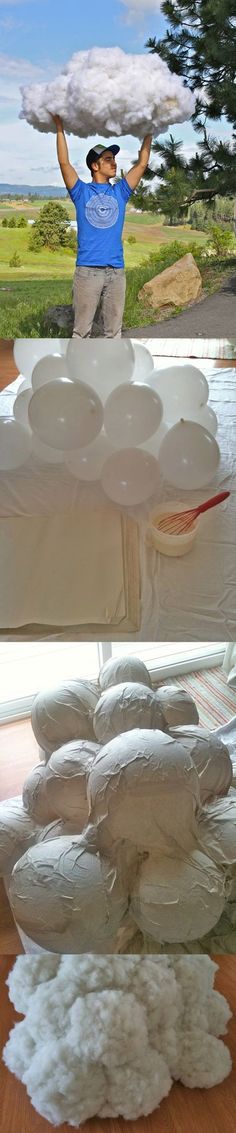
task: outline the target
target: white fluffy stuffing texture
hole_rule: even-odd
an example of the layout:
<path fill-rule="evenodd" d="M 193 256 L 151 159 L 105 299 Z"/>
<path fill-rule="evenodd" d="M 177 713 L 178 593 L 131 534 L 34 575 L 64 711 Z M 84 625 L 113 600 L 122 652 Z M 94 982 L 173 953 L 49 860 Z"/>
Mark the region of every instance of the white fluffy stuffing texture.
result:
<path fill-rule="evenodd" d="M 230 1052 L 218 1036 L 225 1033 L 231 1013 L 227 1002 L 213 987 L 217 966 L 206 956 L 177 957 L 153 956 L 100 957 L 91 953 L 81 957 L 18 957 L 8 978 L 9 996 L 17 1011 L 25 1012 L 25 1019 L 14 1026 L 3 1053 L 4 1063 L 24 1084 L 36 1110 L 54 1126 L 66 1122 L 75 1128 L 92 1116 L 113 1117 L 121 1115 L 129 1121 L 152 1112 L 168 1094 L 174 1079 L 179 1079 L 185 1086 L 210 1087 L 220 1082 L 231 1072 Z"/>
<path fill-rule="evenodd" d="M 37 84 L 22 88 L 22 109 L 19 117 L 25 118 L 35 128 L 43 132 L 56 131 L 49 112 L 61 114 L 66 132 L 85 137 L 100 134 L 101 137 L 133 135 L 139 138 L 150 132 L 155 134 L 164 130 L 167 126 L 190 118 L 194 110 L 195 98 L 178 76 L 171 74 L 165 62 L 158 55 L 128 55 L 119 48 L 95 48 L 75 53 L 61 74 L 50 83 Z"/>

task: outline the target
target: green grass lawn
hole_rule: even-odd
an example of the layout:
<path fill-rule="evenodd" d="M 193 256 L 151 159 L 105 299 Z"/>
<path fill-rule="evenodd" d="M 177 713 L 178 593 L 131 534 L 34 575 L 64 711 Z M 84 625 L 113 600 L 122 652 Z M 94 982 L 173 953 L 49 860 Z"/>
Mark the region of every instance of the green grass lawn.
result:
<path fill-rule="evenodd" d="M 17 337 L 44 336 L 44 314 L 48 307 L 71 303 L 75 255 L 70 250 L 63 248 L 54 252 L 44 249 L 36 254 L 28 248 L 30 229 L 2 228 L 0 211 L 0 336 L 11 338 Z M 153 322 L 156 318 L 163 319 L 168 312 L 156 313 L 138 300 L 138 292 L 145 282 L 192 247 L 202 275 L 204 289 L 213 291 L 220 283 L 230 265 L 229 261 L 209 261 L 202 259 L 202 252 L 207 238 L 205 233 L 192 231 L 187 225 L 175 227 L 164 225 L 161 218 L 148 214 L 134 214 L 127 211 L 124 232 L 124 250 L 127 275 L 127 287 L 124 323 L 126 327 L 139 326 Z M 37 214 L 44 201 L 21 207 L 17 201 L 17 211 L 20 215 Z M 9 261 L 16 250 L 20 256 L 23 266 L 16 268 L 9 268 Z M 72 202 L 66 200 L 65 204 L 71 217 L 75 215 Z M 16 210 L 16 205 L 0 206 L 11 213 Z M 127 238 L 129 234 L 135 235 L 135 244 L 129 244 Z"/>

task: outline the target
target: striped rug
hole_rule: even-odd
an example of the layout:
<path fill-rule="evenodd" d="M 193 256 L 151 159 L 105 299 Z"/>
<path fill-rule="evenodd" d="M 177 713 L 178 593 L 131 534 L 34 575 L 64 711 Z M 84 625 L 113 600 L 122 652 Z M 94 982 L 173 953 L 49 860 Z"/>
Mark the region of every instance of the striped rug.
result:
<path fill-rule="evenodd" d="M 207 670 L 202 670 L 189 674 L 184 674 L 176 680 L 165 683 L 176 683 L 188 691 L 196 701 L 199 713 L 199 722 L 201 726 L 211 729 L 214 729 L 222 724 L 227 723 L 232 716 L 236 715 L 236 690 L 229 689 L 226 678 L 221 666 Z"/>
<path fill-rule="evenodd" d="M 200 338 L 187 339 L 181 338 L 165 338 L 164 333 L 162 338 L 140 338 L 140 342 L 147 346 L 155 354 L 170 357 L 186 357 L 189 359 L 199 358 L 222 359 L 235 359 L 236 353 L 236 338 L 232 336 L 232 340 L 225 338 L 212 339 Z"/>

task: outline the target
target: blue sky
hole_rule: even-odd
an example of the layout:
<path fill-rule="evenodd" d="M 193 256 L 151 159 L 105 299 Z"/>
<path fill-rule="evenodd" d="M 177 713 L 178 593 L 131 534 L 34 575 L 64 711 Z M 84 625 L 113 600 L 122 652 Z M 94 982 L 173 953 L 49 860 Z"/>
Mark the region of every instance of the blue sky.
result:
<path fill-rule="evenodd" d="M 160 0 L 99 0 L 89 0 L 72 0 L 67 4 L 62 0 L 13 0 L 0 0 L 0 181 L 4 181 L 34 184 L 61 184 L 61 176 L 56 163 L 54 136 L 39 134 L 18 117 L 21 103 L 20 86 L 29 83 L 49 81 L 57 75 L 74 52 L 96 46 L 119 46 L 129 53 L 143 53 L 145 42 L 150 35 L 162 36 L 166 23 L 160 12 Z M 69 144 L 71 161 L 76 164 L 79 174 L 88 178 L 84 159 L 90 142 L 71 137 Z M 120 166 L 127 168 L 137 155 L 138 142 L 130 136 L 121 140 Z M 190 123 L 171 130 L 176 136 L 183 139 L 186 151 L 195 151 L 195 137 Z M 221 136 L 229 135 L 228 129 L 222 125 Z"/>

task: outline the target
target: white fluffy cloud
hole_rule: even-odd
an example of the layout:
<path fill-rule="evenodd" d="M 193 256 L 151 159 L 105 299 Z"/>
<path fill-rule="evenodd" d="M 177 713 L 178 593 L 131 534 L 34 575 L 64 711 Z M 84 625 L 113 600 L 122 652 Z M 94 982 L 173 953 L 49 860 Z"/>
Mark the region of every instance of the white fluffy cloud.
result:
<path fill-rule="evenodd" d="M 42 132 L 49 132 L 55 129 L 49 112 L 60 114 L 67 132 L 84 137 L 99 134 L 105 138 L 129 134 L 139 138 L 149 132 L 155 135 L 174 123 L 184 121 L 190 117 L 194 108 L 194 97 L 183 84 L 179 77 L 171 74 L 166 64 L 156 55 L 129 55 L 118 48 L 96 48 L 74 54 L 62 73 L 51 82 L 35 84 L 22 88 L 22 116 L 36 129 Z"/>
<path fill-rule="evenodd" d="M 131 22 L 143 17 L 147 14 L 151 13 L 152 14 L 158 13 L 160 11 L 161 5 L 162 0 L 121 0 L 122 5 L 124 6 L 127 12 L 128 18 Z"/>
<path fill-rule="evenodd" d="M 228 1048 L 218 1036 L 226 1033 L 231 1012 L 224 997 L 212 988 L 217 967 L 208 956 L 171 957 L 159 956 L 98 956 L 92 953 L 82 956 L 18 957 L 8 979 L 9 995 L 17 1011 L 25 1014 L 24 1020 L 17 1023 L 11 1033 L 3 1053 L 3 1060 L 10 1071 L 23 1081 L 35 1110 L 55 1126 L 65 1122 L 74 1127 L 98 1114 L 101 1118 L 122 1116 L 128 1121 L 151 1113 L 169 1093 L 173 1080 L 178 1079 L 187 1087 L 211 1087 L 224 1080 L 230 1072 L 232 1064 Z"/>

